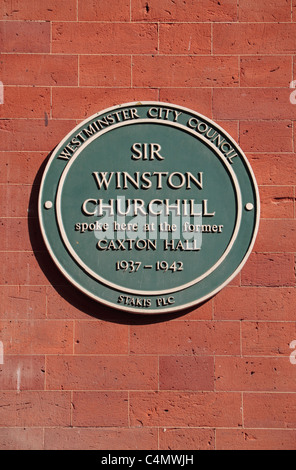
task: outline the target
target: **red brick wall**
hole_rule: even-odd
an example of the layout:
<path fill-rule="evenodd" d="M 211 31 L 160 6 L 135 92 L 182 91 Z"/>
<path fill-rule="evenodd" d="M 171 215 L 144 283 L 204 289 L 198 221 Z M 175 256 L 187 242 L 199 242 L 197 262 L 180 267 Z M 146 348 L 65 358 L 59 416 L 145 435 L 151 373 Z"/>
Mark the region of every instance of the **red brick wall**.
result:
<path fill-rule="evenodd" d="M 296 104 L 290 104 L 290 82 L 296 78 L 296 0 L 290 0 L 55 0 L 2 0 L 0 6 L 0 79 L 4 85 L 4 104 L 0 104 L 0 340 L 4 350 L 4 364 L 0 366 L 0 449 L 233 449 L 296 448 L 296 365 L 290 362 L 290 343 L 296 339 L 295 242 L 295 184 Z M 253 253 L 238 277 L 212 300 L 184 315 L 145 318 L 117 312 L 89 300 L 69 285 L 50 260 L 39 234 L 36 204 L 40 180 L 46 157 L 56 144 L 81 120 L 106 107 L 138 100 L 159 100 L 187 106 L 217 121 L 241 144 L 256 174 L 262 202 L 262 220 Z"/>

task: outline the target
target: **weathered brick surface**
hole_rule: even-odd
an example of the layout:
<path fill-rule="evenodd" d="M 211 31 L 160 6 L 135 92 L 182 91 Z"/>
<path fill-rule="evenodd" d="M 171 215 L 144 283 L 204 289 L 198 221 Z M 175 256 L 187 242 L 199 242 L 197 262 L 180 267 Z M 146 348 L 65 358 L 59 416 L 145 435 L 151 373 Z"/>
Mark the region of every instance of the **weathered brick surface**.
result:
<path fill-rule="evenodd" d="M 34 319 L 45 319 L 46 315 L 46 294 L 45 287 L 37 286 L 30 287 L 28 286 L 6 286 L 2 285 L 0 288 L 0 314 L 1 320 L 10 319 L 25 319 L 29 320 Z"/>
<path fill-rule="evenodd" d="M 105 86 L 112 87 L 127 87 L 131 86 L 131 61 L 129 56 L 97 55 L 85 55 L 80 57 L 79 66 L 79 81 L 80 87 L 85 86 L 91 86 L 100 87 Z M 61 102 L 60 96 L 57 101 Z M 101 105 L 98 102 L 97 105 Z"/>
<path fill-rule="evenodd" d="M 45 376 L 45 358 L 41 355 L 18 355 L 12 356 L 6 355 L 4 364 L 0 365 L 0 384 L 1 390 L 44 390 Z"/>
<path fill-rule="evenodd" d="M 188 24 L 184 23 L 180 24 L 173 24 L 168 24 L 160 25 L 159 38 L 159 52 L 162 54 L 205 54 L 209 55 L 211 51 L 211 24 Z"/>
<path fill-rule="evenodd" d="M 261 206 L 261 215 L 262 219 L 293 219 L 294 215 L 294 188 L 290 186 L 259 186 Z M 286 222 L 293 222 L 293 220 L 289 220 Z M 273 220 L 274 223 L 278 220 Z M 291 251 L 289 250 L 282 250 L 285 251 Z"/>
<path fill-rule="evenodd" d="M 239 322 L 219 322 L 199 321 L 195 322 L 185 321 L 183 322 L 167 322 L 159 324 L 132 326 L 130 330 L 130 349 L 132 353 L 139 354 L 151 354 L 155 353 L 159 354 L 168 355 L 176 354 L 181 355 L 207 355 L 220 354 L 224 355 L 235 354 L 239 353 L 239 346 L 238 342 L 239 334 Z"/>
<path fill-rule="evenodd" d="M 52 86 L 64 86 L 78 86 L 78 57 L 74 55 L 26 54 L 0 54 L 0 70 L 1 80 L 5 85 Z"/>
<path fill-rule="evenodd" d="M 76 0 L 67 0 L 67 2 L 59 2 L 59 0 L 48 0 L 46 3 L 42 0 L 36 0 L 33 2 L 30 0 L 15 0 L 12 2 L 9 0 L 2 0 L 0 9 L 1 17 L 6 20 L 23 20 L 27 21 L 34 20 L 46 21 L 55 20 L 76 20 L 76 7 L 77 3 Z"/>
<path fill-rule="evenodd" d="M 262 393 L 258 394 L 252 393 L 244 393 L 244 410 L 245 426 L 252 428 L 295 428 L 295 393 Z"/>
<path fill-rule="evenodd" d="M 73 426 L 92 427 L 128 427 L 128 392 L 115 391 L 97 392 L 93 391 L 85 392 L 73 392 L 73 401 L 72 422 Z"/>
<path fill-rule="evenodd" d="M 149 3 L 144 0 L 136 0 L 131 3 L 132 9 L 132 19 L 141 21 L 188 22 L 194 21 L 198 22 L 225 21 L 235 21 L 237 18 L 237 5 L 235 0 L 223 0 L 218 2 L 214 2 L 210 0 L 203 0 L 197 3 L 193 0 L 190 0 L 186 2 L 175 2 L 171 0 L 151 0 Z"/>
<path fill-rule="evenodd" d="M 137 428 L 119 427 L 110 428 L 95 426 L 97 427 L 45 428 L 44 447 L 47 450 L 107 450 L 118 450 L 118 446 L 122 450 L 153 450 L 157 448 L 158 444 L 158 430 L 151 428 Z"/>
<path fill-rule="evenodd" d="M 282 287 L 275 287 L 261 287 L 260 289 L 256 287 L 246 287 L 242 288 L 232 287 L 227 287 L 218 294 L 214 300 L 214 318 L 222 320 L 232 319 L 241 320 L 263 320 L 278 321 L 276 320 L 290 321 L 294 321 L 294 307 L 296 300 L 296 292 L 294 288 Z"/>
<path fill-rule="evenodd" d="M 159 437 L 160 449 L 165 450 L 169 450 L 173 449 L 178 450 L 211 450 L 215 448 L 214 444 L 215 440 L 215 433 L 213 429 L 191 428 L 176 428 L 164 428 L 160 430 Z"/>
<path fill-rule="evenodd" d="M 198 57 L 194 56 L 184 56 L 156 55 L 142 56 L 138 55 L 133 57 L 133 83 L 135 87 L 212 87 L 217 87 L 238 86 L 238 79 L 239 65 L 236 57 L 226 56 L 202 56 Z M 167 74 L 168 69 L 173 73 Z M 191 73 L 194 69 L 194 74 Z"/>
<path fill-rule="evenodd" d="M 0 429 L 0 450 L 43 450 L 43 428 L 19 428 L 8 427 Z"/>
<path fill-rule="evenodd" d="M 119 102 L 138 102 L 140 97 L 143 100 L 152 101 L 157 100 L 158 91 L 141 88 L 131 90 L 127 88 L 116 88 L 112 89 L 103 87 L 98 88 L 93 87 L 81 87 L 77 88 L 67 87 L 63 87 L 53 88 L 53 108 L 52 106 L 53 117 L 65 118 L 67 119 L 75 117 L 78 119 L 83 119 L 96 113 L 98 109 L 105 109 Z M 98 79 L 99 71 L 89 75 L 88 80 L 95 82 Z M 126 83 L 130 80 L 130 76 L 127 76 Z M 103 81 L 107 86 L 107 80 Z"/>
<path fill-rule="evenodd" d="M 130 21 L 130 0 L 116 0 L 116 8 L 110 8 L 110 0 L 101 0 L 99 3 L 92 0 L 82 0 L 78 2 L 78 19 L 81 21 L 106 21 L 110 22 L 119 21 Z"/>
<path fill-rule="evenodd" d="M 290 84 L 296 77 L 296 0 L 119 0 L 115 2 L 86 0 L 1 0 L 0 5 L 0 79 L 4 87 L 4 102 L 0 106 L 0 450 L 93 449 L 127 450 L 264 449 L 296 449 L 295 356 L 295 330 L 296 106 L 292 101 Z M 150 101 L 170 102 L 193 109 L 218 123 L 242 146 L 258 182 L 261 204 L 261 219 L 258 235 L 250 257 L 240 273 L 222 291 L 202 305 L 171 316 L 143 317 L 127 315 L 97 303 L 71 286 L 55 266 L 46 250 L 40 234 L 37 206 L 39 187 L 47 156 L 65 135 L 82 120 L 102 109 L 127 102 Z"/>
<path fill-rule="evenodd" d="M 289 346 L 291 341 L 290 337 L 294 338 L 296 334 L 296 326 L 294 322 L 284 322 L 279 321 L 275 322 L 244 322 L 242 329 L 242 350 L 244 355 L 265 356 L 289 356 L 291 352 Z M 289 362 L 288 366 L 292 366 Z M 290 367 L 292 373 L 293 368 Z"/>
<path fill-rule="evenodd" d="M 242 87 L 234 90 L 229 88 L 221 90 L 214 89 L 214 100 L 213 115 L 214 119 L 239 119 L 244 120 L 252 116 L 252 119 L 296 119 L 296 107 L 289 103 L 290 88 L 267 88 L 262 90 L 261 88 L 248 88 Z"/>
<path fill-rule="evenodd" d="M 149 24 L 145 25 L 134 23 L 93 23 L 81 22 L 77 24 L 76 22 L 66 22 L 64 23 L 53 23 L 52 36 L 52 47 L 54 53 L 82 54 L 86 52 L 94 54 L 145 54 L 157 52 L 158 37 L 156 24 Z M 112 40 L 106 40 L 107 37 L 112 38 Z"/>
<path fill-rule="evenodd" d="M 0 118 L 43 118 L 50 115 L 50 88 L 41 87 L 22 87 L 12 86 L 6 88 L 5 98 L 5 102 L 0 108 Z"/>
<path fill-rule="evenodd" d="M 11 320 L 9 321 L 1 321 L 1 337 L 6 354 L 57 354 L 62 353 L 64 354 L 71 353 L 73 349 L 73 323 L 60 320 L 50 320 L 46 321 L 40 320 L 33 320 L 29 321 L 23 320 Z"/>
<path fill-rule="evenodd" d="M 267 56 L 243 56 L 240 60 L 240 83 L 242 87 L 287 87 L 291 80 L 292 67 L 293 61 L 291 56 L 283 56 L 269 55 Z"/>
<path fill-rule="evenodd" d="M 274 220 L 267 219 L 269 220 L 261 220 L 261 227 L 254 247 L 254 251 L 263 252 L 261 251 L 276 252 L 293 252 L 295 245 L 294 241 L 296 236 L 296 219 L 290 219 L 280 220 L 278 219 Z M 272 238 L 266 234 L 272 234 Z M 293 209 L 291 206 L 291 213 Z"/>
<path fill-rule="evenodd" d="M 160 356 L 159 361 L 159 385 L 161 390 L 214 390 L 214 362 L 213 357 Z"/>
<path fill-rule="evenodd" d="M 190 89 L 186 88 L 160 88 L 160 101 L 167 102 L 173 102 L 179 105 L 192 109 L 198 109 L 200 113 L 212 118 L 212 94 L 211 89 L 205 88 L 194 88 Z"/>
<path fill-rule="evenodd" d="M 217 447 L 218 450 L 227 450 L 230 448 L 234 450 L 295 450 L 295 443 L 296 435 L 295 430 L 289 430 L 283 429 L 279 430 L 273 429 L 251 429 L 247 428 L 243 430 L 217 429 L 216 433 Z"/>
<path fill-rule="evenodd" d="M 241 425 L 241 413 L 240 409 L 241 401 L 241 397 L 239 393 L 226 394 L 228 393 L 200 392 L 191 393 L 183 392 L 174 392 L 162 391 L 160 392 L 132 392 L 130 395 L 130 417 L 132 426 L 185 426 L 197 427 L 197 425 L 202 427 L 207 426 L 209 427 L 226 425 L 230 427 Z"/>
<path fill-rule="evenodd" d="M 243 22 L 291 22 L 291 4 L 290 0 L 280 0 L 280 2 L 277 0 L 262 0 L 259 2 L 255 0 L 247 0 L 243 2 L 240 2 L 238 12 L 239 10 L 239 20 Z"/>
<path fill-rule="evenodd" d="M 77 354 L 103 354 L 107 353 L 112 354 L 126 354 L 128 351 L 128 325 L 120 325 L 98 321 L 76 321 L 74 344 L 74 352 Z M 110 338 L 112 335 L 112 342 L 110 342 Z"/>
<path fill-rule="evenodd" d="M 289 152 L 293 151 L 293 142 L 292 138 L 293 134 L 293 126 L 291 121 L 284 120 L 274 121 L 263 120 L 257 121 L 253 121 L 240 121 L 240 144 L 246 152 Z M 288 103 L 288 107 L 290 108 L 290 103 Z"/>
<path fill-rule="evenodd" d="M 258 54 L 293 54 L 295 50 L 296 40 L 296 24 L 278 23 L 231 23 L 227 24 L 214 24 L 213 47 L 215 54 L 233 54 L 237 55 Z"/>
<path fill-rule="evenodd" d="M 282 286 L 291 286 L 295 287 L 295 276 L 293 271 L 294 269 L 295 259 L 292 253 L 255 253 L 250 256 L 247 264 L 246 264 L 241 273 L 242 285 L 246 286 L 250 285 L 257 286 L 267 286 L 271 287 Z"/>
<path fill-rule="evenodd" d="M 223 391 L 268 391 L 272 392 L 289 391 L 295 388 L 296 377 L 293 371 L 293 367 L 286 357 L 272 357 L 268 358 L 264 357 L 217 357 L 215 360 L 215 373 L 216 371 L 215 384 L 216 390 Z M 249 353 L 251 348 L 248 348 Z M 251 353 L 254 353 L 254 348 Z"/>
<path fill-rule="evenodd" d="M 70 426 L 70 392 L 34 391 L 24 391 L 3 391 L 0 395 L 1 404 L 0 413 L 0 427 L 28 427 L 59 426 Z"/>
<path fill-rule="evenodd" d="M 296 183 L 296 163 L 295 154 L 291 153 L 276 154 L 270 153 L 262 154 L 248 153 L 247 156 L 255 174 L 258 184 L 261 185 L 277 185 L 278 187 L 282 184 L 283 180 L 287 186 L 293 187 Z M 262 186 L 261 186 L 260 193 L 262 192 Z"/>
<path fill-rule="evenodd" d="M 15 52 L 28 53 L 39 53 L 50 52 L 50 24 L 47 22 L 22 22 L 15 21 L 11 22 L 1 22 L 0 27 L 0 47 L 2 52 L 10 52 L 17 53 Z"/>
<path fill-rule="evenodd" d="M 51 390 L 147 390 L 154 390 L 157 386 L 157 377 L 158 361 L 156 357 L 146 357 L 140 356 L 136 357 L 120 356 L 79 356 L 49 356 L 47 359 L 47 388 Z"/>

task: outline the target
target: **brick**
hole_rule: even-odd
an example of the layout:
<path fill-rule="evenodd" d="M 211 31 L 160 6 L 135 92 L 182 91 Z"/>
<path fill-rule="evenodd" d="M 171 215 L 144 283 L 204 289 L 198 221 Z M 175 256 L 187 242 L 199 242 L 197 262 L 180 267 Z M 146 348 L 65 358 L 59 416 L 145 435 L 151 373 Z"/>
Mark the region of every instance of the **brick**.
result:
<path fill-rule="evenodd" d="M 32 246 L 30 238 L 27 227 L 28 223 L 25 218 L 21 219 L 7 218 L 0 218 L 0 237 L 2 241 L 2 245 L 1 247 L 3 251 L 32 251 Z M 43 249 L 43 242 L 39 244 L 40 239 L 36 238 L 33 243 L 35 248 Z M 36 224 L 39 222 L 36 218 Z"/>
<path fill-rule="evenodd" d="M 242 285 L 273 287 L 278 286 L 295 286 L 294 262 L 294 258 L 292 254 L 271 254 L 253 253 L 249 258 L 241 273 L 241 279 Z"/>
<path fill-rule="evenodd" d="M 34 245 L 33 246 L 34 253 L 32 258 L 30 257 L 31 253 L 25 252 L 15 254 L 15 263 L 21 263 L 25 262 L 28 270 L 26 277 L 18 276 L 15 278 L 20 280 L 19 284 L 37 286 L 42 285 L 46 290 L 48 286 L 53 286 L 58 291 L 60 295 L 63 295 L 64 289 L 70 285 L 70 284 L 58 268 L 52 259 L 49 253 L 45 248 L 41 251 L 35 250 Z M 36 225 L 37 220 L 32 218 L 29 221 L 30 230 L 39 230 L 37 223 Z M 10 267 L 7 271 L 8 277 L 10 277 Z M 5 284 L 10 284 L 6 280 Z M 36 266 L 35 259 L 38 263 Z M 40 238 L 41 234 L 39 234 Z M 40 244 L 41 240 L 39 240 Z"/>
<path fill-rule="evenodd" d="M 296 339 L 296 329 L 295 322 L 244 322 L 242 329 L 242 350 L 244 355 L 271 356 L 285 356 L 287 363 L 290 367 L 291 373 L 292 374 L 293 367 L 290 363 L 288 359 L 292 351 L 290 348 L 290 343 Z"/>
<path fill-rule="evenodd" d="M 215 445 L 215 433 L 213 429 L 196 429 L 194 428 L 190 429 L 184 428 L 172 429 L 170 428 L 160 429 L 159 436 L 159 450 L 172 450 L 170 449 L 178 450 L 213 450 Z"/>
<path fill-rule="evenodd" d="M 131 59 L 127 56 L 111 56 L 89 55 L 84 55 L 80 57 L 79 66 L 79 82 L 80 86 L 97 86 L 118 87 L 131 86 Z"/>
<path fill-rule="evenodd" d="M 218 426 L 227 427 L 240 425 L 241 421 L 241 397 L 239 393 L 234 393 L 230 394 L 226 393 L 204 392 L 186 393 L 167 391 L 159 392 L 130 392 L 130 414 L 131 426 L 152 426 L 195 427 L 213 427 Z"/>
<path fill-rule="evenodd" d="M 38 194 L 38 189 L 36 186 L 24 185 L 18 185 L 20 184 L 12 185 L 8 185 L 4 184 L 0 186 L 0 217 L 26 217 L 28 216 L 33 217 L 37 217 L 37 208 L 36 206 Z"/>
<path fill-rule="evenodd" d="M 64 120 L 41 120 L 37 119 L 33 121 L 22 119 L 16 120 L 2 120 L 0 123 L 0 150 L 29 151 L 27 150 L 38 151 L 45 151 L 50 152 L 76 125 L 76 121 Z"/>
<path fill-rule="evenodd" d="M 244 151 L 249 152 L 289 152 L 293 151 L 292 140 L 292 125 L 290 121 L 281 121 L 240 121 L 240 145 Z"/>
<path fill-rule="evenodd" d="M 215 357 L 215 391 L 273 391 L 284 392 L 294 390 L 296 383 L 296 376 L 292 372 L 292 366 L 287 358 L 277 357 L 278 358 L 236 357 Z"/>
<path fill-rule="evenodd" d="M 89 320 L 91 321 L 84 320 L 86 321 L 76 321 L 75 327 L 74 350 L 75 354 L 124 354 L 128 353 L 128 325 L 123 325 L 103 322 L 101 321 Z"/>
<path fill-rule="evenodd" d="M 256 288 L 258 287 L 245 287 L 241 288 L 233 287 L 226 287 L 215 296 L 214 303 L 214 318 L 222 320 L 274 320 L 280 320 L 294 321 L 294 307 L 296 300 L 296 292 L 294 288 L 266 287 Z"/>
<path fill-rule="evenodd" d="M 294 203 L 295 199 L 294 194 L 294 188 L 291 186 L 260 186 L 259 188 L 261 207 L 261 218 L 275 218 L 282 219 L 293 218 L 294 214 Z M 286 250 L 289 251 L 294 251 L 292 250 Z"/>
<path fill-rule="evenodd" d="M 122 313 L 118 310 L 113 309 L 101 304 L 85 295 L 71 284 L 66 282 L 65 278 L 61 278 L 62 284 L 60 285 L 56 283 L 56 273 L 52 272 L 52 282 L 55 287 L 49 286 L 46 287 L 47 303 L 47 317 L 54 319 L 85 319 L 85 313 L 90 317 L 100 318 L 98 319 L 116 323 L 122 323 Z"/>
<path fill-rule="evenodd" d="M 91 391 L 87 392 L 73 392 L 73 405 L 72 418 L 73 426 L 91 427 L 96 426 L 119 427 L 128 425 L 128 396 L 127 392 L 114 391 L 104 392 L 98 392 Z"/>
<path fill-rule="evenodd" d="M 185 321 L 183 322 L 176 322 L 138 326 L 130 326 L 130 351 L 137 354 L 188 355 L 239 354 L 239 325 L 235 322 L 229 322 Z"/>
<path fill-rule="evenodd" d="M 52 32 L 52 49 L 53 53 L 83 54 L 87 51 L 88 54 L 142 54 L 155 53 L 157 50 L 158 37 L 157 39 L 157 25 L 153 24 L 148 25 L 127 23 L 85 23 L 68 22 L 64 23 L 53 23 Z M 113 39 L 109 41 L 105 39 L 108 37 Z"/>
<path fill-rule="evenodd" d="M 259 252 L 293 252 L 295 248 L 296 220 L 289 220 L 262 220 L 261 223 L 259 233 L 253 250 Z"/>
<path fill-rule="evenodd" d="M 296 185 L 296 161 L 295 154 L 291 153 L 279 154 L 264 154 L 248 153 L 247 158 L 255 174 L 258 185 L 280 185 L 284 182 L 288 185 Z"/>
<path fill-rule="evenodd" d="M 199 113 L 211 118 L 212 116 L 212 94 L 210 89 L 206 88 L 195 88 L 191 89 L 185 88 L 161 88 L 159 96 L 160 101 L 174 103 L 181 106 L 196 110 Z"/>
<path fill-rule="evenodd" d="M 4 350 L 4 364 L 0 364 L 0 386 L 1 390 L 44 390 L 45 372 L 45 358 L 42 356 L 24 356 L 20 355 L 16 356 L 12 356 L 6 355 Z"/>
<path fill-rule="evenodd" d="M 116 428 L 112 429 L 102 428 L 85 428 L 81 427 L 77 428 L 45 428 L 44 445 L 45 450 L 118 450 L 119 446 L 121 450 L 151 450 L 156 449 L 158 440 L 157 435 L 158 433 L 156 429 L 139 428 L 135 429 L 127 428 Z"/>
<path fill-rule="evenodd" d="M 76 20 L 76 0 L 68 0 L 62 3 L 58 0 L 48 0 L 45 4 L 43 0 L 20 0 L 2 0 L 0 7 L 0 14 L 3 19 L 10 20 L 37 20 L 42 21 L 57 20 Z"/>
<path fill-rule="evenodd" d="M 159 388 L 162 390 L 202 390 L 207 391 L 214 390 L 214 362 L 213 357 L 164 356 L 159 358 Z"/>
<path fill-rule="evenodd" d="M 85 319 L 85 314 L 108 321 L 119 322 L 122 318 L 122 314 L 119 312 L 100 304 L 84 294 L 76 288 L 70 284 L 66 284 L 55 288 L 51 286 L 46 286 L 47 308 L 47 317 L 50 319 Z M 56 276 L 54 276 L 55 281 Z"/>
<path fill-rule="evenodd" d="M 136 87 L 160 87 L 164 88 L 173 87 L 207 87 L 238 86 L 238 65 L 237 58 L 222 56 L 200 57 L 192 56 L 188 57 L 176 56 L 172 57 L 168 56 L 135 56 L 133 59 L 133 85 Z M 215 73 L 219 69 L 219 74 Z M 191 73 L 194 69 L 194 74 Z"/>
<path fill-rule="evenodd" d="M 115 355 L 115 356 L 64 356 L 63 357 L 57 356 L 49 356 L 47 359 L 47 377 L 46 382 L 48 389 L 53 390 L 63 389 L 64 390 L 149 390 L 157 388 L 157 372 L 158 362 L 156 357 L 132 357 Z"/>
<path fill-rule="evenodd" d="M 241 88 L 237 89 L 233 88 L 213 90 L 213 113 L 214 119 L 240 119 L 244 120 L 249 119 L 273 119 L 277 120 L 286 119 L 296 119 L 296 106 L 292 105 L 289 100 L 290 92 L 290 88 L 266 88 L 262 89 L 252 88 Z"/>
<path fill-rule="evenodd" d="M 206 54 L 211 55 L 211 28 L 210 24 L 178 24 L 160 24 L 159 35 L 159 52 L 162 54 Z"/>
<path fill-rule="evenodd" d="M 157 90 L 147 89 L 142 88 L 138 89 L 120 88 L 90 88 L 84 87 L 76 88 L 69 87 L 65 88 L 53 88 L 53 117 L 60 118 L 74 118 L 83 119 L 94 114 L 103 109 L 119 103 L 136 102 L 140 100 L 152 101 L 157 100 L 158 96 Z"/>
<path fill-rule="evenodd" d="M 30 212 L 37 212 L 37 208 L 35 205 L 32 209 L 33 201 L 35 204 L 35 197 L 38 195 L 32 191 L 30 201 L 28 212 L 29 216 L 27 220 L 27 224 L 25 224 L 26 220 L 24 219 L 14 220 L 16 219 L 2 219 L 5 221 L 4 225 L 8 227 L 8 230 L 11 226 L 11 241 L 9 241 L 9 237 L 5 235 L 7 239 L 7 244 L 11 247 L 11 251 L 17 251 L 21 250 L 26 251 L 31 251 L 33 250 L 36 254 L 36 258 L 39 258 L 45 250 L 45 245 L 41 235 L 39 223 L 38 219 L 34 217 L 30 217 Z"/>
<path fill-rule="evenodd" d="M 129 0 L 117 0 L 116 4 L 116 8 L 112 8 L 109 0 L 101 0 L 99 3 L 92 0 L 78 0 L 78 21 L 113 21 L 111 22 L 119 21 L 130 21 L 130 4 Z"/>
<path fill-rule="evenodd" d="M 50 24 L 43 22 L 27 22 L 15 21 L 11 22 L 7 21 L 0 21 L 0 50 L 3 52 L 39 53 L 50 52 Z"/>
<path fill-rule="evenodd" d="M 247 0 L 239 5 L 238 10 L 239 15 L 238 17 L 240 22 L 291 22 L 291 4 L 290 0 L 281 0 L 279 5 L 279 0 L 261 0 L 260 3 L 255 0 Z"/>
<path fill-rule="evenodd" d="M 43 428 L 8 428 L 0 428 L 0 450 L 43 450 Z"/>
<path fill-rule="evenodd" d="M 32 54 L 0 54 L 0 73 L 1 81 L 6 85 L 26 85 L 31 86 L 35 85 L 44 86 L 73 86 L 78 85 L 78 56 L 66 55 Z"/>
<path fill-rule="evenodd" d="M 132 20 L 147 21 L 176 21 L 180 22 L 185 21 L 196 21 L 200 22 L 215 21 L 237 21 L 237 4 L 235 0 L 222 0 L 218 2 L 214 2 L 210 0 L 202 0 L 197 3 L 193 0 L 191 0 L 184 2 L 176 2 L 172 0 L 151 0 L 148 2 L 144 0 L 133 0 L 131 14 L 132 12 Z"/>
<path fill-rule="evenodd" d="M 283 429 L 279 430 L 273 429 L 247 429 L 240 430 L 231 429 L 216 429 L 216 446 L 217 450 L 273 450 L 295 450 L 296 446 L 296 431 Z"/>
<path fill-rule="evenodd" d="M 1 403 L 0 412 L 0 426 L 4 427 L 16 426 L 20 427 L 47 426 L 68 426 L 70 423 L 70 392 L 29 391 L 5 391 L 0 393 L 0 399 Z"/>
<path fill-rule="evenodd" d="M 215 24 L 213 31 L 213 50 L 214 54 L 237 54 L 241 55 L 248 54 L 294 54 L 296 43 L 296 25 L 285 23 L 235 23 L 229 24 Z"/>
<path fill-rule="evenodd" d="M 39 184 L 41 179 L 37 174 L 43 161 L 46 159 L 46 152 L 37 152 L 33 153 L 29 152 L 0 152 L 0 183 L 32 185 L 34 183 Z"/>
<path fill-rule="evenodd" d="M 73 326 L 72 322 L 68 322 L 61 320 L 32 320 L 28 321 L 24 320 L 3 321 L 0 322 L 1 328 L 1 339 L 3 343 L 5 354 L 62 354 L 72 353 L 73 347 Z"/>
<path fill-rule="evenodd" d="M 17 286 L 0 286 L 0 319 L 40 319 L 45 318 L 46 312 L 46 303 L 45 288 L 41 287 Z"/>
<path fill-rule="evenodd" d="M 254 56 L 252 57 L 241 57 L 240 62 L 240 85 L 243 87 L 287 87 L 292 79 L 292 56 Z"/>
<path fill-rule="evenodd" d="M 295 428 L 296 420 L 296 397 L 295 393 L 244 393 L 244 421 L 246 427 L 255 428 Z"/>
<path fill-rule="evenodd" d="M 0 285 L 8 285 L 13 286 L 17 285 L 38 286 L 48 285 L 49 282 L 46 277 L 40 269 L 40 267 L 33 253 L 27 252 L 0 252 Z"/>
<path fill-rule="evenodd" d="M 0 106 L 0 118 L 44 118 L 45 115 L 50 116 L 50 89 L 48 88 L 14 87 L 5 87 L 4 96 L 4 104 Z"/>
<path fill-rule="evenodd" d="M 212 318 L 212 299 L 209 299 L 209 300 L 202 304 L 200 304 L 196 306 L 189 309 L 186 309 L 182 311 L 182 315 L 186 315 L 186 320 L 211 320 Z M 182 321 L 183 316 L 181 316 L 180 321 Z M 175 320 L 178 321 L 178 318 Z"/>
<path fill-rule="evenodd" d="M 239 141 L 239 121 L 237 120 L 231 120 L 223 121 L 217 120 L 216 123 L 222 127 L 225 131 L 229 133 L 232 138 L 237 142 Z"/>

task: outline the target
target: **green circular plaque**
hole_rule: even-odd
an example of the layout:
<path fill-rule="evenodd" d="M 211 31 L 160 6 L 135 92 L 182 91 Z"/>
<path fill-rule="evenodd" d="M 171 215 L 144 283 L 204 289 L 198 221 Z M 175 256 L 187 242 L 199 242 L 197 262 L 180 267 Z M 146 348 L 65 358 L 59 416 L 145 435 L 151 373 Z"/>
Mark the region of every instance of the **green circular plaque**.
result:
<path fill-rule="evenodd" d="M 259 217 L 259 200 L 257 184 L 249 164 L 242 150 L 222 128 L 204 116 L 184 107 L 160 102 L 127 103 L 107 109 L 92 116 L 77 126 L 55 149 L 46 167 L 41 184 L 39 199 L 39 216 L 42 233 L 47 247 L 54 261 L 70 282 L 92 298 L 114 308 L 132 312 L 149 314 L 177 311 L 205 301 L 220 290 L 240 271 L 252 249 L 258 229 Z"/>

